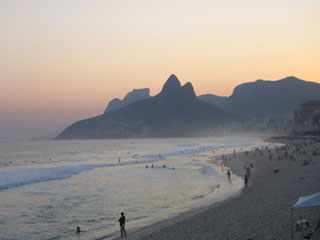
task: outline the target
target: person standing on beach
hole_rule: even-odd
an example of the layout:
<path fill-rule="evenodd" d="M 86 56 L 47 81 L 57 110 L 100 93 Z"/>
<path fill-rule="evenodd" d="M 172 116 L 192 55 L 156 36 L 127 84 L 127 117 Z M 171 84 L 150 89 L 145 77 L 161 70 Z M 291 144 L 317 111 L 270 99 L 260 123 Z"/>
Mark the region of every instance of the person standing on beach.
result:
<path fill-rule="evenodd" d="M 248 178 L 247 174 L 245 174 L 244 179 L 245 187 L 247 187 L 248 182 Z"/>
<path fill-rule="evenodd" d="M 231 176 L 230 170 L 228 169 L 227 173 L 229 180 L 230 178 L 230 174 Z"/>
<path fill-rule="evenodd" d="M 119 221 L 120 225 L 121 238 L 126 237 L 125 222 L 126 219 L 123 212 L 121 212 L 121 216 L 118 221 Z"/>
<path fill-rule="evenodd" d="M 246 174 L 249 179 L 250 176 L 250 169 L 249 165 L 246 169 Z"/>

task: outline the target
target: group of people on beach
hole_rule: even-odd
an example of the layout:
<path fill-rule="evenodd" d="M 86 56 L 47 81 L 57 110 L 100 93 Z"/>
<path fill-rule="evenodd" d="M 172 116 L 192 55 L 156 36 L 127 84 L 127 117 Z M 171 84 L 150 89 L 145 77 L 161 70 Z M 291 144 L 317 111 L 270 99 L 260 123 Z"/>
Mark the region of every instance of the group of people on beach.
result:
<path fill-rule="evenodd" d="M 121 238 L 126 237 L 126 230 L 125 228 L 126 218 L 123 212 L 121 212 L 121 216 L 118 221 L 120 225 L 120 230 Z M 79 233 L 84 232 L 79 228 L 81 227 L 77 226 L 76 231 L 77 234 L 81 234 Z"/>
<path fill-rule="evenodd" d="M 162 168 L 166 169 L 167 168 L 173 170 L 175 170 L 175 167 L 170 168 L 166 167 L 168 166 L 164 164 L 163 163 Z M 157 165 L 156 167 L 153 163 L 151 166 L 151 168 L 157 168 Z M 149 168 L 149 165 L 144 166 L 147 168 Z"/>
<path fill-rule="evenodd" d="M 246 187 L 247 187 L 247 186 L 249 179 L 251 171 L 251 168 L 253 168 L 253 164 L 250 163 L 247 167 L 247 165 L 244 165 L 244 168 L 246 172 L 244 176 L 244 183 Z M 224 165 L 223 160 L 224 162 L 227 158 L 223 155 L 222 156 L 221 167 L 221 171 L 224 171 Z M 227 173 L 226 173 L 228 177 L 229 181 L 230 180 L 231 174 L 230 169 L 227 169 Z M 233 155 L 236 156 L 236 152 L 234 149 Z M 248 153 L 246 154 L 246 153 L 245 151 L 245 155 L 249 155 L 248 154 Z"/>

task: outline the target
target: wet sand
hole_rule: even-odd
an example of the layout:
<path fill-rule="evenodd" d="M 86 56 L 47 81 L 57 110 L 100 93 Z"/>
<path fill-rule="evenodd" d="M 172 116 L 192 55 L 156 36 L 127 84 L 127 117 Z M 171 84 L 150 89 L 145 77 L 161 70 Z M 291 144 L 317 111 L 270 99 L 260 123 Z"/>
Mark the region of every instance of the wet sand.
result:
<path fill-rule="evenodd" d="M 285 140 L 287 146 L 283 148 L 258 150 L 228 156 L 228 160 L 224 161 L 226 167 L 230 167 L 233 175 L 244 176 L 245 172 L 244 165 L 252 164 L 251 172 L 248 185 L 236 196 L 208 207 L 203 207 L 143 228 L 133 232 L 128 233 L 127 239 L 157 240 L 196 239 L 247 239 L 291 239 L 291 231 L 295 221 L 302 217 L 310 220 L 312 227 L 316 224 L 319 214 L 319 208 L 315 209 L 294 210 L 292 216 L 291 208 L 300 196 L 316 193 L 320 191 L 320 144 L 309 140 Z M 294 239 L 303 239 L 304 232 L 294 231 Z M 272 159 L 268 158 L 272 154 Z"/>

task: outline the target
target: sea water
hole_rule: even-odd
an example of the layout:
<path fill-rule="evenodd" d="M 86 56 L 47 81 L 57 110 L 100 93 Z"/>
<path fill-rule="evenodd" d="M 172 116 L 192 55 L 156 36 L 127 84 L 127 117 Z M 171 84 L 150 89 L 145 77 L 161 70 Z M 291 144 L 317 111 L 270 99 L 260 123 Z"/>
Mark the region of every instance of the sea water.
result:
<path fill-rule="evenodd" d="M 222 138 L 136 139 L 109 140 L 45 141 L 5 142 L 0 143 L 0 239 L 108 239 L 119 235 L 119 225 L 118 221 L 121 211 L 125 213 L 127 220 L 127 233 L 138 228 L 192 209 L 227 197 L 240 190 L 243 185 L 242 180 L 234 174 L 230 182 L 225 174 L 208 162 L 236 148 L 248 149 L 263 143 L 257 139 L 253 138 L 226 137 Z M 80 235 L 75 232 L 77 225 L 83 231 Z"/>

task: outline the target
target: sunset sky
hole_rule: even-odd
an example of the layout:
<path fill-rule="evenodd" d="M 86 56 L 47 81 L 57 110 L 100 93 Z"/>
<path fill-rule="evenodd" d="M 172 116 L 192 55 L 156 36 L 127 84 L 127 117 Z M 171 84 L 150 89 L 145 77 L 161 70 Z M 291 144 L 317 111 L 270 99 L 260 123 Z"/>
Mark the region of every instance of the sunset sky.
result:
<path fill-rule="evenodd" d="M 57 134 L 74 121 L 102 114 L 109 100 L 116 97 L 123 98 L 125 94 L 135 88 L 151 88 L 151 95 L 157 94 L 170 74 L 175 73 L 182 83 L 192 82 L 197 95 L 210 93 L 228 97 L 236 85 L 261 79 L 276 80 L 289 76 L 294 76 L 309 81 L 320 82 L 320 0 L 314 0 L 224 0 L 163 0 L 159 1 L 133 0 L 0 0 L 0 140 L 13 140 Z"/>

